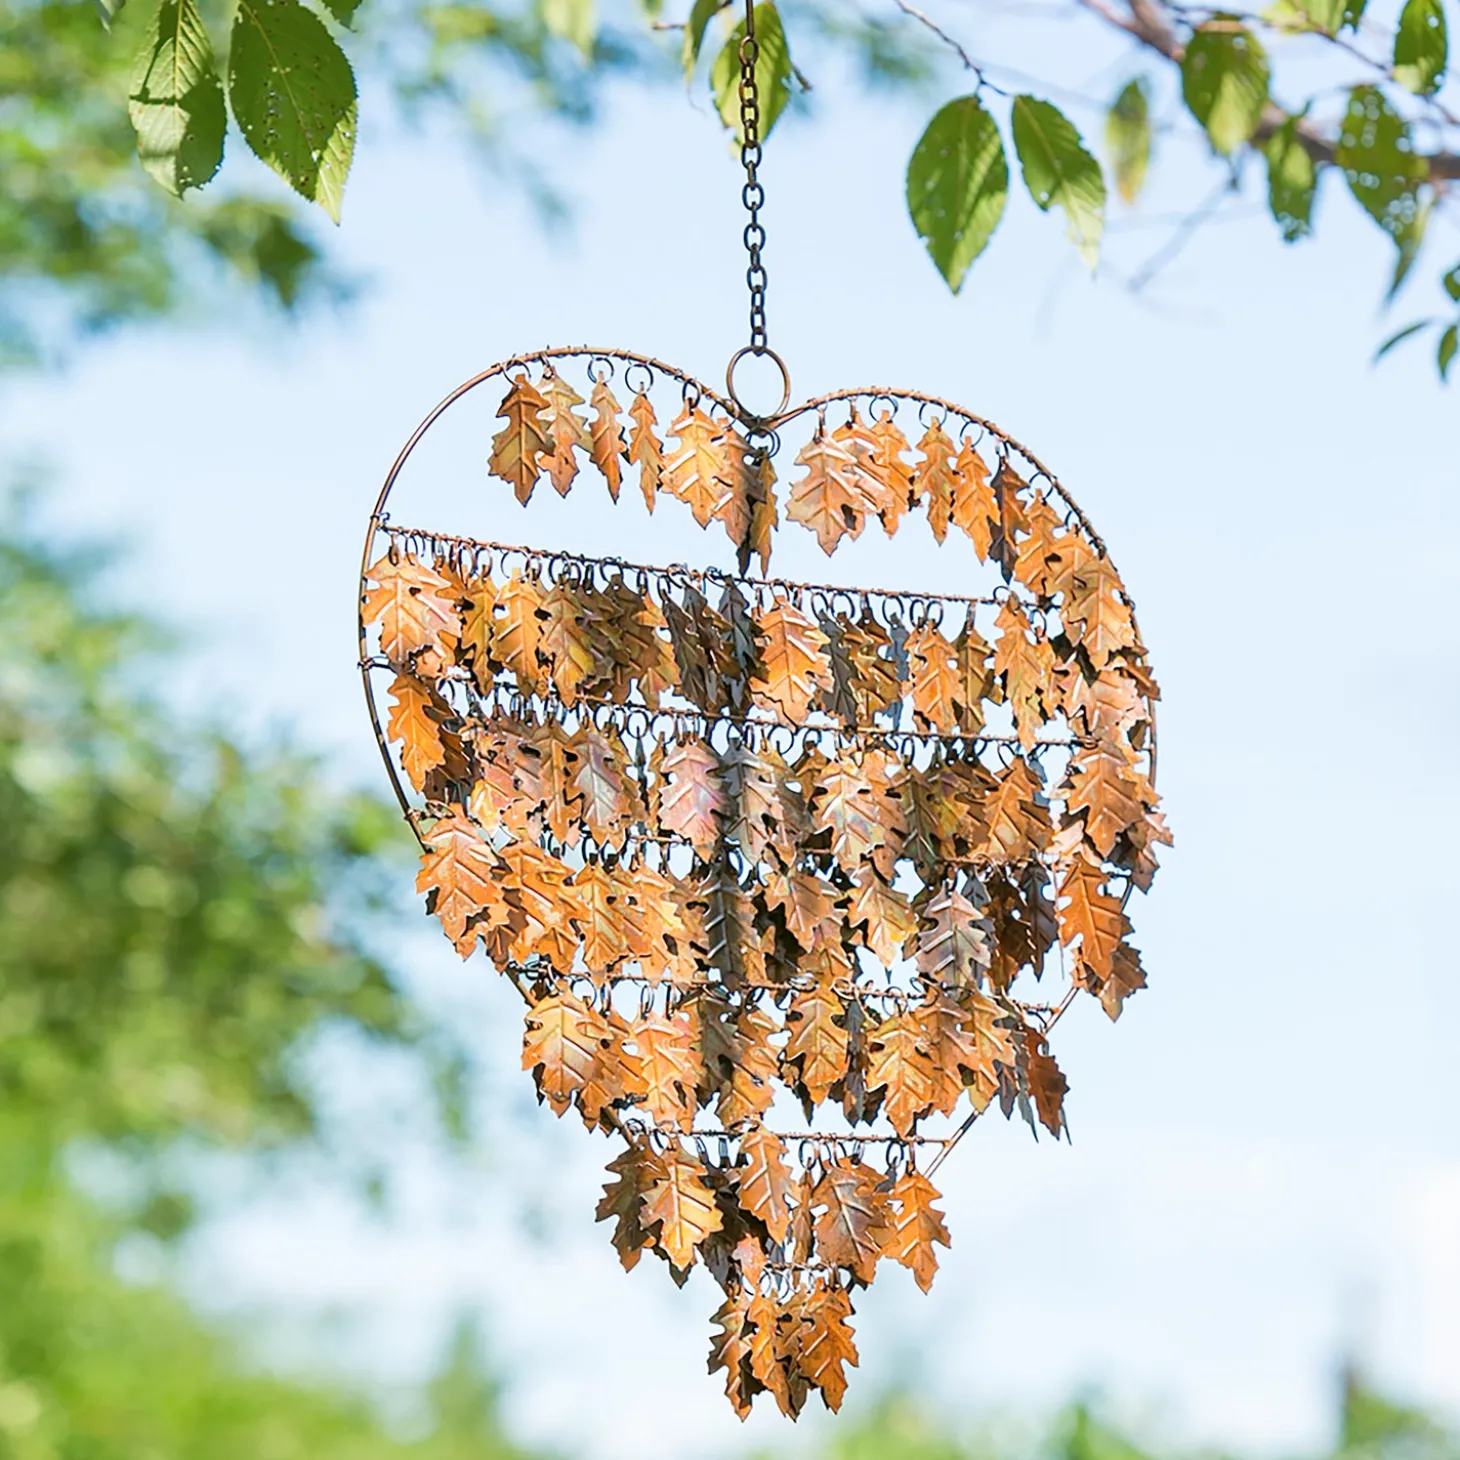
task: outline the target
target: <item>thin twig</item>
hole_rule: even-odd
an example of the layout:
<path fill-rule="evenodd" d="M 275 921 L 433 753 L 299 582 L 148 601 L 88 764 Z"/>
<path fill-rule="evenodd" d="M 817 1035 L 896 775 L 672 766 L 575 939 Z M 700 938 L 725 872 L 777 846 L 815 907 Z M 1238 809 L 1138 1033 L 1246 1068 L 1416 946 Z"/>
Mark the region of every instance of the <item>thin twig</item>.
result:
<path fill-rule="evenodd" d="M 1139 293 L 1168 265 L 1181 253 L 1203 224 L 1207 222 L 1220 206 L 1223 199 L 1232 192 L 1232 181 L 1225 177 L 1217 188 L 1191 213 L 1186 216 L 1163 246 L 1152 255 L 1130 280 L 1128 286 L 1132 293 Z"/>

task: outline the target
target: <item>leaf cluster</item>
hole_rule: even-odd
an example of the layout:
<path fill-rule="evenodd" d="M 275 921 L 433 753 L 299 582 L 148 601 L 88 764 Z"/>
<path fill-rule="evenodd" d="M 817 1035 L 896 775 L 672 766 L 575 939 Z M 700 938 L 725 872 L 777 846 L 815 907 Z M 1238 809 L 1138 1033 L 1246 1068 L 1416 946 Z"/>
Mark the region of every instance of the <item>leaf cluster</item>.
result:
<path fill-rule="evenodd" d="M 392 527 L 364 583 L 361 614 L 377 668 L 391 673 L 389 723 L 424 851 L 417 887 L 463 958 L 481 946 L 528 1003 L 522 1061 L 546 1105 L 627 1139 L 600 1209 L 627 1267 L 652 1249 L 681 1281 L 701 1261 L 726 1293 L 711 1359 L 741 1414 L 762 1390 L 794 1416 L 814 1390 L 836 1409 L 855 1358 L 850 1295 L 889 1256 L 928 1286 L 948 1236 L 929 1177 L 913 1160 L 927 1122 L 999 1108 L 1060 1136 L 1067 1084 L 1049 1046 L 1052 1005 L 1032 1003 L 1019 985 L 1069 967 L 1069 990 L 1095 993 L 1113 1020 L 1145 981 L 1124 906 L 1128 888 L 1149 886 L 1166 832 L 1150 781 L 1153 685 L 1127 594 L 1102 548 L 1048 479 L 1033 486 L 1001 440 L 990 462 L 951 413 L 924 413 L 914 448 L 887 396 L 817 412 L 785 497 L 785 518 L 812 532 L 828 555 L 876 524 L 889 536 L 924 518 L 937 542 L 957 541 L 998 580 L 989 596 L 921 599 L 746 576 L 749 556 L 768 560 L 779 512 L 769 462 L 691 381 L 662 436 L 651 371 L 624 412 L 599 361 L 570 354 L 506 373 L 488 469 L 526 506 L 545 483 L 564 495 L 593 482 L 618 499 L 635 477 L 647 509 L 674 498 L 704 527 L 723 525 L 741 558 L 736 575 L 555 555 Z M 846 1135 L 793 1135 L 775 1124 L 780 1096 L 845 1122 Z"/>

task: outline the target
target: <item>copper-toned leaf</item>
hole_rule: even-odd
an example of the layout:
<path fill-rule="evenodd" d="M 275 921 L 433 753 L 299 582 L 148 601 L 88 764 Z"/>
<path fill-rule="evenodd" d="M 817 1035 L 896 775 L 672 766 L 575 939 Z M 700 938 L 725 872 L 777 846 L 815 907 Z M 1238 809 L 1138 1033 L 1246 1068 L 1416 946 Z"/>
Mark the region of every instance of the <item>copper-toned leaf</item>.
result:
<path fill-rule="evenodd" d="M 433 909 L 443 928 L 464 958 L 471 952 L 478 938 L 472 922 L 482 914 L 507 922 L 518 915 L 508 904 L 500 879 L 503 862 L 475 825 L 463 812 L 453 811 L 437 820 L 425 837 L 426 846 L 416 884 L 418 893 L 433 895 Z"/>
<path fill-rule="evenodd" d="M 619 421 L 620 406 L 609 388 L 607 374 L 602 374 L 595 380 L 590 393 L 590 401 L 595 414 L 589 427 L 591 456 L 594 464 L 604 477 L 613 501 L 617 502 L 622 481 L 624 460 L 629 453 Z"/>
<path fill-rule="evenodd" d="M 845 1010 L 841 999 L 828 987 L 819 985 L 811 989 L 796 992 L 791 999 L 786 1015 L 790 1036 L 783 1053 L 784 1062 L 813 1105 L 818 1105 L 827 1099 L 831 1087 L 845 1076 L 848 1059 L 848 1034 L 843 1021 Z"/>
<path fill-rule="evenodd" d="M 801 723 L 820 689 L 830 681 L 830 667 L 825 655 L 826 638 L 811 619 L 787 602 L 782 600 L 755 620 L 761 636 L 760 666 L 751 683 L 757 698 L 777 708 L 785 719 L 793 723 Z"/>
<path fill-rule="evenodd" d="M 968 1010 L 968 1018 L 964 1026 L 972 1042 L 971 1062 L 964 1066 L 969 1076 L 968 1086 L 970 1099 L 976 1110 L 983 1111 L 999 1091 L 1005 1072 L 1017 1068 L 1018 1048 L 1012 1026 L 1016 1021 L 1001 1003 L 972 991 L 961 995 L 959 1000 Z"/>
<path fill-rule="evenodd" d="M 853 685 L 858 719 L 870 722 L 874 715 L 901 705 L 903 689 L 890 635 L 882 625 L 869 616 L 842 631 L 840 643 L 853 672 Z"/>
<path fill-rule="evenodd" d="M 641 1218 L 646 1226 L 658 1228 L 656 1241 L 676 1268 L 688 1268 L 694 1261 L 698 1245 L 722 1226 L 722 1217 L 711 1190 L 704 1182 L 700 1166 L 676 1148 L 666 1156 L 664 1172 L 648 1191 Z"/>
<path fill-rule="evenodd" d="M 779 1031 L 779 1023 L 752 1004 L 747 1003 L 739 1009 L 734 1026 L 734 1051 L 728 1077 L 720 1087 L 716 1107 L 719 1118 L 728 1127 L 759 1117 L 768 1109 L 775 1097 L 778 1054 L 771 1041 Z"/>
<path fill-rule="evenodd" d="M 990 484 L 988 467 L 972 444 L 966 439 L 962 444 L 957 458 L 951 519 L 970 539 L 980 562 L 988 561 L 998 507 Z"/>
<path fill-rule="evenodd" d="M 387 739 L 401 745 L 401 763 L 413 787 L 422 791 L 429 773 L 446 762 L 447 751 L 442 732 L 442 720 L 451 717 L 451 707 L 435 690 L 410 674 L 403 673 L 396 676 L 389 689 L 392 703 L 387 724 Z"/>
<path fill-rule="evenodd" d="M 764 895 L 767 906 L 780 910 L 790 933 L 803 950 L 809 951 L 837 938 L 841 923 L 836 908 L 836 891 L 829 883 L 809 872 L 793 870 L 789 872 L 773 872 L 767 877 Z"/>
<path fill-rule="evenodd" d="M 1036 494 L 1025 515 L 1029 534 L 1015 547 L 1014 578 L 1039 598 L 1047 597 L 1049 591 L 1048 583 L 1052 564 L 1058 564 L 1063 525 L 1058 515 L 1049 505 L 1042 494 Z"/>
<path fill-rule="evenodd" d="M 854 875 L 855 890 L 849 906 L 848 923 L 854 928 L 861 928 L 865 944 L 884 965 L 891 965 L 902 957 L 906 946 L 917 933 L 918 919 L 905 895 L 888 885 L 870 864 L 864 864 Z"/>
<path fill-rule="evenodd" d="M 909 633 L 906 649 L 911 667 L 911 696 L 916 720 L 920 727 L 936 731 L 953 732 L 959 728 L 958 696 L 959 692 L 958 658 L 953 646 L 933 625 L 925 624 Z"/>
<path fill-rule="evenodd" d="M 563 1115 L 591 1077 L 602 1046 L 613 1038 L 607 1022 L 596 1010 L 567 991 L 558 991 L 537 1002 L 528 1010 L 521 1066 L 534 1074 L 541 1100 L 545 1099 L 558 1115 Z"/>
<path fill-rule="evenodd" d="M 550 368 L 543 381 L 542 392 L 547 402 L 545 422 L 549 445 L 541 460 L 557 492 L 565 497 L 579 470 L 574 451 L 579 450 L 592 454 L 593 439 L 585 419 L 578 414 L 575 408 L 584 404 L 583 397 Z"/>
<path fill-rule="evenodd" d="M 802 524 L 814 533 L 823 551 L 830 556 L 844 535 L 860 536 L 869 504 L 861 486 L 857 461 L 848 445 L 818 428 L 817 433 L 796 458 L 797 464 L 806 468 L 806 475 L 792 483 L 787 509 L 787 518 Z"/>
<path fill-rule="evenodd" d="M 1064 1129 L 1063 1102 L 1069 1085 L 1054 1059 L 1049 1055 L 1047 1041 L 1037 1030 L 1029 1029 L 1025 1034 L 1028 1085 L 1041 1123 L 1057 1138 Z"/>
<path fill-rule="evenodd" d="M 368 570 L 368 579 L 377 585 L 365 595 L 362 613 L 365 624 L 378 624 L 381 632 L 381 651 L 394 667 L 406 666 L 412 655 L 426 648 L 440 648 L 444 637 L 460 635 L 462 624 L 456 589 L 450 580 L 410 554 L 391 549 Z"/>
<path fill-rule="evenodd" d="M 653 511 L 663 471 L 663 443 L 655 433 L 656 419 L 652 403 L 642 390 L 636 393 L 629 409 L 632 424 L 627 452 L 628 459 L 639 468 L 641 490 L 648 510 Z"/>
<path fill-rule="evenodd" d="M 822 1283 L 807 1294 L 801 1306 L 801 1326 L 797 1342 L 797 1365 L 808 1380 L 820 1390 L 826 1407 L 833 1412 L 839 1410 L 847 1387 L 844 1364 L 858 1365 L 858 1355 L 852 1329 L 847 1321 L 852 1312 L 850 1299 L 844 1288 Z"/>
<path fill-rule="evenodd" d="M 647 1192 L 666 1175 L 666 1164 L 663 1157 L 645 1145 L 633 1143 L 607 1164 L 608 1171 L 616 1179 L 606 1186 L 595 1213 L 596 1221 L 615 1220 L 615 1229 L 612 1239 L 625 1271 L 637 1265 L 643 1249 L 651 1245 L 654 1238 L 645 1229 L 641 1219 L 644 1198 Z"/>
<path fill-rule="evenodd" d="M 869 1091 L 882 1091 L 882 1112 L 899 1135 L 912 1135 L 917 1120 L 932 1108 L 935 1089 L 935 1075 L 922 1021 L 915 1010 L 904 1009 L 885 1018 L 869 1035 L 869 1062 L 867 1080 Z"/>
<path fill-rule="evenodd" d="M 579 840 L 579 824 L 582 813 L 581 793 L 578 786 L 578 759 L 572 739 L 557 720 L 547 719 L 542 724 L 531 727 L 524 743 L 524 764 L 519 773 L 519 783 L 526 784 L 529 778 L 536 794 L 540 797 L 543 819 L 554 837 L 570 846 Z"/>
<path fill-rule="evenodd" d="M 876 848 L 884 844 L 886 836 L 883 820 L 884 803 L 878 801 L 871 783 L 864 772 L 863 759 L 849 754 L 831 763 L 816 781 L 811 813 L 812 827 L 830 834 L 831 852 L 844 871 L 855 872 Z"/>
<path fill-rule="evenodd" d="M 928 425 L 917 447 L 923 458 L 917 463 L 914 484 L 915 499 L 921 503 L 926 498 L 929 521 L 935 537 L 940 544 L 944 541 L 951 520 L 957 480 L 957 450 L 938 420 L 934 419 Z"/>
<path fill-rule="evenodd" d="M 544 593 L 537 580 L 515 572 L 499 590 L 495 606 L 491 653 L 493 661 L 515 676 L 519 691 L 524 694 L 535 694 L 543 685 L 543 671 L 537 655 L 544 621 L 543 606 Z"/>
<path fill-rule="evenodd" d="M 736 1178 L 740 1204 L 748 1212 L 763 1222 L 773 1241 L 783 1244 L 788 1238 L 795 1185 L 785 1162 L 780 1138 L 761 1125 L 753 1125 L 741 1136 Z"/>
<path fill-rule="evenodd" d="M 897 1179 L 889 1194 L 892 1219 L 884 1247 L 885 1255 L 911 1269 L 920 1288 L 926 1293 L 931 1287 L 938 1265 L 934 1244 L 951 1245 L 943 1213 L 933 1204 L 940 1199 L 940 1194 L 926 1175 L 910 1168 Z"/>
<path fill-rule="evenodd" d="M 554 689 L 565 704 L 572 705 L 577 701 L 580 686 L 593 675 L 601 662 L 591 635 L 591 619 L 585 611 L 584 595 L 570 582 L 558 581 L 542 599 L 538 614 L 542 624 L 537 648 L 539 657 L 547 667 Z"/>
<path fill-rule="evenodd" d="M 489 464 L 490 472 L 511 484 L 519 502 L 526 506 L 541 474 L 542 458 L 553 450 L 545 418 L 549 402 L 533 385 L 525 373 L 519 373 L 514 379 L 505 399 L 497 414 L 508 423 L 495 437 Z"/>
<path fill-rule="evenodd" d="M 1105 557 L 1092 557 L 1068 575 L 1066 600 L 1061 610 L 1061 617 L 1071 638 L 1082 646 L 1096 671 L 1102 669 L 1115 653 L 1135 645 L 1137 641 L 1130 607 L 1123 597 L 1123 587 L 1113 567 Z"/>
<path fill-rule="evenodd" d="M 982 808 L 988 824 L 990 849 L 1004 861 L 1019 862 L 1043 850 L 1049 839 L 1050 821 L 1040 782 L 1028 761 L 1014 758 L 997 777 L 995 787 Z"/>
<path fill-rule="evenodd" d="M 917 955 L 919 971 L 926 978 L 945 985 L 963 987 L 977 985 L 990 961 L 989 923 L 981 910 L 960 893 L 951 879 L 935 888 L 933 894 L 921 907 Z"/>
<path fill-rule="evenodd" d="M 934 988 L 916 1010 L 922 1028 L 924 1041 L 932 1066 L 932 1086 L 930 1100 L 932 1108 L 943 1114 L 951 1114 L 962 1095 L 965 1070 L 974 1075 L 979 1066 L 978 1047 L 971 1028 L 970 1016 L 961 991 L 956 997 Z"/>
<path fill-rule="evenodd" d="M 1027 489 L 1027 484 L 1014 468 L 1006 454 L 1000 460 L 991 485 L 997 507 L 993 524 L 994 530 L 989 555 L 999 566 L 1006 580 L 1012 578 L 1017 557 L 1017 540 L 1019 532 L 1028 527 L 1020 494 Z"/>
<path fill-rule="evenodd" d="M 725 1300 L 710 1320 L 720 1329 L 712 1337 L 708 1371 L 712 1374 L 722 1369 L 726 1372 L 726 1394 L 737 1415 L 744 1420 L 750 1413 L 754 1394 L 763 1386 L 756 1380 L 751 1365 L 751 1343 L 755 1327 L 748 1317 L 752 1289 L 740 1288 Z"/>
<path fill-rule="evenodd" d="M 870 1283 L 888 1232 L 888 1213 L 885 1195 L 878 1190 L 878 1174 L 860 1161 L 828 1165 L 815 1186 L 813 1201 L 816 1209 L 815 1234 L 820 1255 L 831 1265 L 846 1267 L 860 1282 Z"/>
<path fill-rule="evenodd" d="M 698 406 L 688 406 L 670 428 L 678 444 L 663 460 L 661 483 L 662 488 L 689 505 L 697 523 L 704 528 L 723 509 L 733 490 L 733 466 L 727 456 L 722 427 Z"/>
<path fill-rule="evenodd" d="M 1002 677 L 1005 696 L 1013 712 L 1020 740 L 1027 747 L 1034 745 L 1037 729 L 1045 722 L 1041 698 L 1052 681 L 1053 657 L 1047 639 L 1033 629 L 1017 601 L 1011 597 L 1005 600 L 996 623 L 1000 635 L 994 649 L 993 670 Z"/>
<path fill-rule="evenodd" d="M 642 817 L 635 783 L 625 772 L 625 750 L 616 733 L 599 731 L 591 722 L 585 722 L 572 740 L 572 750 L 578 762 L 574 785 L 580 797 L 580 816 L 589 834 L 601 844 L 620 840 L 630 825 Z"/>
<path fill-rule="evenodd" d="M 641 1065 L 644 1094 L 642 1108 L 654 1124 L 662 1128 L 691 1129 L 702 1071 L 695 1043 L 695 1030 L 687 1018 L 680 1016 L 669 1018 L 652 1012 L 637 1019 L 633 1026 L 633 1037 Z"/>
<path fill-rule="evenodd" d="M 685 838 L 701 857 L 710 857 L 719 841 L 723 821 L 729 809 L 726 793 L 720 778 L 720 760 L 713 748 L 700 740 L 684 740 L 658 754 L 655 769 L 659 779 L 657 820 L 665 831 Z"/>
<path fill-rule="evenodd" d="M 580 910 L 575 891 L 570 882 L 570 869 L 556 857 L 531 843 L 515 842 L 504 847 L 499 855 L 504 866 L 500 879 L 514 905 L 520 908 L 525 920 L 512 947 L 512 957 L 519 962 L 535 954 L 548 960 L 555 969 L 565 973 L 572 967 L 579 945 L 575 929 Z"/>
<path fill-rule="evenodd" d="M 1064 870 L 1059 880 L 1057 910 L 1060 941 L 1068 947 L 1077 943 L 1081 961 L 1097 979 L 1110 976 L 1114 951 L 1131 929 L 1120 900 L 1102 891 L 1107 876 L 1102 869 L 1076 856 Z"/>
<path fill-rule="evenodd" d="M 577 906 L 575 921 L 581 940 L 581 949 L 588 976 L 600 981 L 636 953 L 626 933 L 624 907 L 631 885 L 622 873 L 598 863 L 590 863 L 574 871 L 572 880 Z"/>
<path fill-rule="evenodd" d="M 1084 834 L 1102 857 L 1109 857 L 1120 834 L 1143 817 L 1146 809 L 1141 800 L 1141 787 L 1129 774 L 1129 760 L 1115 742 L 1105 738 L 1092 747 L 1081 747 L 1072 757 L 1067 805 L 1071 814 L 1084 812 Z"/>
<path fill-rule="evenodd" d="M 778 788 L 775 766 L 755 751 L 747 741 L 732 739 L 720 761 L 720 774 L 726 800 L 724 835 L 738 846 L 749 862 L 760 862 L 767 858 L 778 839 L 780 827 Z"/>
<path fill-rule="evenodd" d="M 875 446 L 871 459 L 863 463 L 868 471 L 879 478 L 885 491 L 878 513 L 889 538 L 897 531 L 902 516 L 913 502 L 914 468 L 905 460 L 910 444 L 897 426 L 891 410 L 879 411 L 867 430 Z"/>

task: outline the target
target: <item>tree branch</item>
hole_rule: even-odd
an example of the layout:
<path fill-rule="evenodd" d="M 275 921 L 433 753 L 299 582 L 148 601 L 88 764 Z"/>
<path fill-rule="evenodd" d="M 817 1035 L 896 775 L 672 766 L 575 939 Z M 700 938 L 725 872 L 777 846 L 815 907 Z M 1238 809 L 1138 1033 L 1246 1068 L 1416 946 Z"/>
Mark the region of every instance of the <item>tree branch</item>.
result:
<path fill-rule="evenodd" d="M 1148 49 L 1179 67 L 1184 56 L 1184 47 L 1161 0 L 1126 0 L 1126 12 L 1119 11 L 1107 0 L 1076 0 L 1080 6 L 1106 23 L 1126 33 Z M 1295 124 L 1294 135 L 1318 166 L 1336 165 L 1336 142 L 1313 123 L 1305 120 Z M 1428 165 L 1428 182 L 1437 187 L 1449 181 L 1460 180 L 1460 153 L 1443 150 L 1428 154 L 1416 154 Z M 1253 146 L 1261 146 L 1289 121 L 1287 113 L 1270 101 L 1265 107 L 1252 139 Z"/>

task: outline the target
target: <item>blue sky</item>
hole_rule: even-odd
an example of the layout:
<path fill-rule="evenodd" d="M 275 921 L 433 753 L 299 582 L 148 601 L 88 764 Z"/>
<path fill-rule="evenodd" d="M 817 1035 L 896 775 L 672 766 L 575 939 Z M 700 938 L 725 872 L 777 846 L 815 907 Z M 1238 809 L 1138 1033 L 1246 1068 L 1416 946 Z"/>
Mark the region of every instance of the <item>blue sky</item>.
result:
<path fill-rule="evenodd" d="M 1090 1384 L 1179 1435 L 1286 1450 L 1319 1439 L 1337 1354 L 1352 1348 L 1384 1379 L 1431 1402 L 1460 1407 L 1460 1061 L 1455 1060 L 1452 832 L 1460 802 L 1456 762 L 1457 404 L 1420 350 L 1369 368 L 1391 247 L 1330 180 L 1316 244 L 1285 250 L 1251 196 L 1202 233 L 1138 300 L 1118 285 L 1167 235 L 1149 222 L 1194 204 L 1211 184 L 1172 168 L 1112 241 L 1103 280 L 1089 282 L 1055 220 L 1018 198 L 956 301 L 923 256 L 901 206 L 901 170 L 926 111 L 861 101 L 834 75 L 818 86 L 816 116 L 776 134 L 767 165 L 771 332 L 806 394 L 851 384 L 907 384 L 956 398 L 1031 443 L 1096 522 L 1133 592 L 1162 691 L 1160 782 L 1179 843 L 1134 918 L 1152 983 L 1113 1027 L 1092 1003 L 1062 1030 L 1074 1144 L 1057 1146 L 990 1122 L 944 1168 L 954 1246 L 930 1298 L 892 1274 L 859 1304 L 864 1357 L 853 1401 L 911 1377 L 959 1411 L 1041 1405 Z M 48 519 L 64 530 L 129 536 L 135 548 L 119 585 L 193 637 L 185 700 L 250 728 L 285 726 L 326 751 L 341 779 L 381 785 L 354 672 L 353 605 L 360 536 L 381 475 L 416 420 L 457 381 L 505 355 L 551 343 L 610 342 L 665 357 L 714 381 L 745 330 L 737 170 L 709 109 L 668 91 L 617 95 L 593 133 L 534 134 L 545 168 L 576 200 L 571 231 L 548 238 L 525 207 L 450 145 L 367 123 L 338 246 L 369 285 L 353 308 L 297 327 L 133 333 L 87 349 L 66 375 L 10 385 L 0 405 L 6 447 L 55 464 Z M 336 1360 L 389 1382 L 422 1372 L 457 1304 L 483 1302 L 522 1430 L 598 1456 L 710 1455 L 786 1437 L 774 1417 L 738 1427 L 704 1366 L 708 1286 L 677 1293 L 648 1265 L 625 1277 L 591 1213 L 607 1148 L 527 1107 L 515 1066 L 520 1012 L 484 963 L 459 967 L 445 942 L 423 934 L 400 944 L 411 979 L 438 1008 L 453 1009 L 483 1054 L 494 1143 L 476 1170 L 450 1172 L 411 1136 L 409 1079 L 398 1081 L 402 1124 L 388 1129 L 402 1220 L 388 1228 L 304 1178 L 221 1219 L 195 1263 L 198 1286 L 221 1310 L 283 1305 L 303 1334 L 333 1313 Z M 417 500 L 436 525 L 504 534 L 477 427 L 441 450 Z M 1109 94 L 1121 51 L 1082 27 L 1033 33 L 981 21 L 979 48 L 1051 42 L 1065 84 Z M 542 540 L 690 558 L 705 545 L 656 520 L 652 542 L 578 503 L 532 519 Z M 928 545 L 885 563 L 906 581 L 948 571 Z M 523 1179 L 554 1240 L 535 1239 L 503 1187 Z M 344 1110 L 362 1102 L 344 1053 L 332 1065 Z M 789 538 L 777 569 L 793 576 L 820 565 Z M 648 1373 L 657 1399 L 647 1422 L 637 1378 Z"/>

